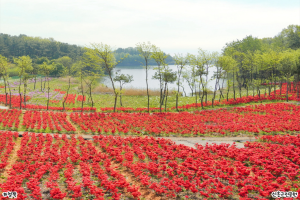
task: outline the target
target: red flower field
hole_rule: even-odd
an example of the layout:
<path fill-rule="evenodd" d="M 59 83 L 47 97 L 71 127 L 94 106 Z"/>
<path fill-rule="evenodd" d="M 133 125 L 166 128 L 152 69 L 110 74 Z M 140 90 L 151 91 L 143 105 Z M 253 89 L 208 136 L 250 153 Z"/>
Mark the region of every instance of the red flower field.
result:
<path fill-rule="evenodd" d="M 177 145 L 169 140 L 146 137 L 130 137 L 124 138 L 117 136 L 94 136 L 94 141 L 87 141 L 80 137 L 78 138 L 67 139 L 66 135 L 46 135 L 25 133 L 22 138 L 16 138 L 17 132 L 1 131 L 0 138 L 1 172 L 5 171 L 7 166 L 11 165 L 7 178 L 1 180 L 0 187 L 2 191 L 18 191 L 18 199 L 59 199 L 68 198 L 105 199 L 109 197 L 113 199 L 127 199 L 134 198 L 139 199 L 151 194 L 153 198 L 170 199 L 187 196 L 192 199 L 268 199 L 273 191 L 300 191 L 299 187 L 300 169 L 299 170 L 300 137 L 287 135 L 283 136 L 261 136 L 261 142 L 250 142 L 246 144 L 246 148 L 238 149 L 234 145 L 230 146 L 226 144 L 199 146 L 195 149 L 181 145 Z M 16 158 L 15 163 L 9 163 L 7 158 L 15 152 Z"/>

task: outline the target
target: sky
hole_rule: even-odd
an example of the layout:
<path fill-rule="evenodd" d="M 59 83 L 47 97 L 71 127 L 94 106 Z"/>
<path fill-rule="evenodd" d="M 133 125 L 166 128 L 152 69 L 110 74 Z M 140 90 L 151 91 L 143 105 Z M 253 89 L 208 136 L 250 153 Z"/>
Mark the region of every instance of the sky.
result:
<path fill-rule="evenodd" d="M 196 54 L 199 48 L 209 51 L 221 51 L 226 44 L 235 40 L 241 40 L 247 36 L 251 35 L 258 38 L 273 37 L 290 24 L 300 25 L 300 0 L 141 0 L 45 0 L 0 0 L 0 33 L 15 35 L 23 34 L 34 37 L 51 38 L 61 42 L 83 46 L 87 46 L 91 43 L 102 43 L 110 45 L 114 48 L 120 48 L 135 47 L 137 43 L 148 42 L 157 46 L 165 52 L 171 55 L 178 53 L 184 54 L 189 53 Z"/>

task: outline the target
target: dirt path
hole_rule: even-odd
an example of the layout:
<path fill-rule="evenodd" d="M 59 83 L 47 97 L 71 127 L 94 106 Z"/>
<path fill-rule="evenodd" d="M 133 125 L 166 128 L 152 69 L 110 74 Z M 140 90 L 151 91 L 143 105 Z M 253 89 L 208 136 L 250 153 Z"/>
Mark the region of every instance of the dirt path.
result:
<path fill-rule="evenodd" d="M 69 115 L 68 114 L 66 118 L 70 124 L 76 129 L 76 136 L 82 136 L 82 134 L 78 129 L 78 127 L 74 124 L 73 124 L 72 120 L 71 120 Z"/>
<path fill-rule="evenodd" d="M 17 141 L 16 139 L 15 144 L 13 150 L 10 155 L 7 162 L 8 164 L 4 169 L 2 173 L 1 172 L 0 182 L 1 184 L 5 182 L 6 182 L 7 178 L 8 176 L 9 178 L 9 174 L 8 174 L 13 165 L 17 160 L 18 158 L 17 153 L 19 149 L 20 151 L 21 145 L 21 139 L 23 138 L 17 138 Z M 1 189 L 0 188 L 0 193 L 2 193 Z"/>

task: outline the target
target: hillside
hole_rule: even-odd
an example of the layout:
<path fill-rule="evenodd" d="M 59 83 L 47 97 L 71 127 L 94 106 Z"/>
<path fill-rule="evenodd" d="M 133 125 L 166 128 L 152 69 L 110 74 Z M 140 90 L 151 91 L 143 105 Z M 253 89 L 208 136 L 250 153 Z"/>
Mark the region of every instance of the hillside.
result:
<path fill-rule="evenodd" d="M 4 33 L 0 33 L 0 54 L 10 59 L 14 57 L 25 56 L 29 56 L 34 59 L 41 57 L 46 57 L 50 60 L 56 59 L 65 56 L 67 56 L 75 60 L 79 59 L 85 51 L 82 46 L 74 45 L 57 41 L 52 38 L 31 37 L 21 34 L 18 36 L 12 36 Z M 136 48 L 128 47 L 130 48 L 118 48 L 115 52 L 115 56 L 117 60 L 118 60 L 128 53 L 130 55 L 118 66 L 140 66 L 143 60 L 140 56 Z M 167 64 L 175 64 L 170 55 L 167 59 Z M 149 65 L 153 65 L 156 63 L 152 60 Z"/>

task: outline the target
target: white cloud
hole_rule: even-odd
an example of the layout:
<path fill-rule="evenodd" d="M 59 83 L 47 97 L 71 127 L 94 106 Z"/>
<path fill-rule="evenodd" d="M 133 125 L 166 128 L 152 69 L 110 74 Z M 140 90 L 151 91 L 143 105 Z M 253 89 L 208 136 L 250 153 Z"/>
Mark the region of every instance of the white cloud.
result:
<path fill-rule="evenodd" d="M 149 41 L 159 46 L 163 50 L 171 52 L 196 52 L 199 47 L 204 49 L 220 51 L 225 43 L 251 35 L 258 37 L 272 37 L 291 24 L 299 24 L 300 14 L 299 8 L 274 6 L 270 4 L 238 4 L 228 1 L 214 0 L 208 1 L 200 0 L 196 1 L 178 0 L 146 0 L 142 1 L 134 0 L 89 1 L 77 0 L 50 0 L 37 1 L 33 0 L 0 0 L 0 32 L 7 33 L 12 35 L 25 34 L 31 36 L 52 37 L 56 40 L 73 44 L 85 45 L 91 42 L 102 42 L 117 47 L 125 47 L 134 46 L 139 42 Z"/>

